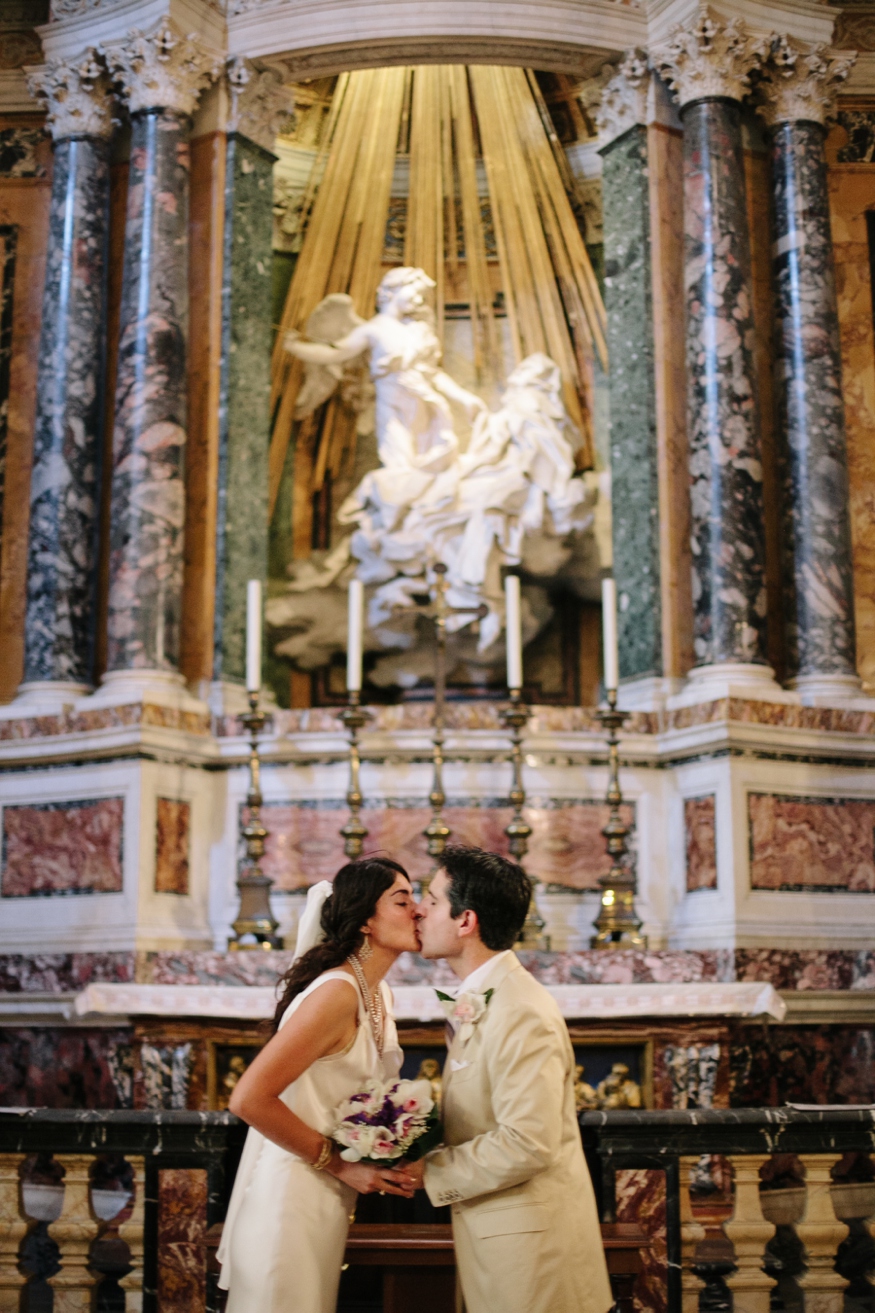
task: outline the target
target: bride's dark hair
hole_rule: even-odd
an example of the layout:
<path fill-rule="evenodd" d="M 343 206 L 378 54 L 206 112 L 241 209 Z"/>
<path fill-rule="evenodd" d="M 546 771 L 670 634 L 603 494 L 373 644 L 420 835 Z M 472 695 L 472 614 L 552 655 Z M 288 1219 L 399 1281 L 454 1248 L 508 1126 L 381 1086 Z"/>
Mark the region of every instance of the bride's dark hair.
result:
<path fill-rule="evenodd" d="M 335 877 L 331 894 L 324 903 L 321 914 L 321 925 L 325 939 L 298 958 L 281 980 L 279 986 L 281 990 L 273 1022 L 272 1032 L 276 1034 L 281 1019 L 292 1000 L 324 972 L 342 965 L 350 955 L 361 948 L 364 936 L 360 928 L 374 915 L 380 896 L 392 887 L 399 874 L 409 879 L 408 873 L 400 864 L 389 858 L 371 857 L 352 861 L 341 868 Z"/>

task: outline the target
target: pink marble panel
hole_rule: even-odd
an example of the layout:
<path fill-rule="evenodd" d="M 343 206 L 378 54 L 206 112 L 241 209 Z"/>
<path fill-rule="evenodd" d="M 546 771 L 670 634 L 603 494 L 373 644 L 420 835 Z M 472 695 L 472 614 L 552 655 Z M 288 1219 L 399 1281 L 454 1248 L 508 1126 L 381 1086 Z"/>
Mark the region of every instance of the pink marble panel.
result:
<path fill-rule="evenodd" d="M 207 1172 L 203 1169 L 163 1169 L 159 1171 L 158 1200 L 158 1306 L 162 1313 L 188 1313 L 206 1308 L 206 1259 L 205 1238 L 207 1226 Z"/>
<path fill-rule="evenodd" d="M 123 887 L 122 852 L 124 799 L 118 798 L 3 807 L 3 860 L 0 893 L 5 897 L 104 892 L 120 892 Z"/>
<path fill-rule="evenodd" d="M 809 798 L 751 793 L 748 798 L 751 878 L 751 888 L 779 890 L 841 890 L 864 893 L 875 893 L 875 801 Z"/>
<path fill-rule="evenodd" d="M 664 1172 L 651 1169 L 621 1169 L 616 1174 L 616 1221 L 639 1224 L 651 1240 L 651 1246 L 642 1252 L 643 1268 L 636 1285 L 635 1308 L 643 1313 L 665 1313 L 667 1306 L 666 1190 Z"/>
<path fill-rule="evenodd" d="M 543 882 L 581 888 L 595 888 L 600 875 L 610 869 L 602 830 L 609 816 L 606 804 L 585 802 L 551 807 L 526 807 L 525 816 L 532 829 L 525 866 Z M 268 832 L 263 868 L 280 889 L 300 888 L 322 879 L 331 879 L 346 859 L 339 831 L 350 815 L 344 808 L 270 804 L 261 813 Z M 417 879 L 427 875 L 432 866 L 423 833 L 432 817 L 429 808 L 420 806 L 397 806 L 384 808 L 366 808 L 360 815 L 369 832 L 362 849 L 366 855 L 380 853 L 394 857 Z M 450 805 L 444 809 L 444 818 L 451 830 L 451 841 L 507 854 L 507 840 L 504 832 L 513 814 L 509 807 Z M 630 827 L 634 825 L 634 807 L 623 807 L 623 817 Z"/>
<path fill-rule="evenodd" d="M 685 799 L 684 812 L 686 847 L 686 883 L 687 893 L 702 889 L 717 889 L 716 832 L 716 797 L 712 794 L 707 796 Z"/>
<path fill-rule="evenodd" d="M 185 895 L 189 893 L 189 850 L 190 804 L 187 802 L 158 797 L 157 801 L 156 818 L 156 858 L 154 884 L 155 892 Z"/>

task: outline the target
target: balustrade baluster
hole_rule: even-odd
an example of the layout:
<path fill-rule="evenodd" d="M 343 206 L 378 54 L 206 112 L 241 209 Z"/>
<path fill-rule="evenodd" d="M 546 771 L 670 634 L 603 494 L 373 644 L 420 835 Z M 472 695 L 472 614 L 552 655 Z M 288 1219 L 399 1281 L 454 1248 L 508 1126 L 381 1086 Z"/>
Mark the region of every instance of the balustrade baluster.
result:
<path fill-rule="evenodd" d="M 132 1270 L 117 1283 L 125 1292 L 126 1313 L 142 1313 L 143 1303 L 143 1277 L 145 1197 L 145 1159 L 139 1155 L 128 1155 L 127 1160 L 133 1170 L 133 1205 L 130 1218 L 118 1227 L 118 1236 L 128 1245 Z"/>
<path fill-rule="evenodd" d="M 850 1229 L 836 1218 L 831 1192 L 831 1170 L 840 1159 L 836 1156 L 798 1154 L 799 1160 L 804 1168 L 806 1181 L 806 1203 L 802 1219 L 796 1225 L 796 1232 L 805 1247 L 807 1270 L 796 1281 L 804 1293 L 805 1313 L 843 1313 L 844 1292 L 849 1283 L 834 1270 L 835 1257 L 839 1245 Z"/>
<path fill-rule="evenodd" d="M 29 1222 L 22 1216 L 20 1190 L 20 1168 L 25 1156 L 18 1154 L 0 1153 L 0 1313 L 18 1313 L 21 1299 L 21 1290 L 28 1280 L 18 1270 L 18 1256 L 21 1243 L 29 1228 Z"/>
<path fill-rule="evenodd" d="M 91 1208 L 90 1189 L 90 1168 L 93 1160 L 90 1156 L 55 1154 L 55 1159 L 64 1169 L 64 1196 L 61 1216 L 48 1226 L 48 1233 L 59 1246 L 62 1270 L 48 1280 L 54 1291 L 53 1313 L 90 1313 L 93 1299 L 93 1290 L 99 1279 L 89 1271 L 90 1248 L 100 1229 L 100 1225 Z"/>
<path fill-rule="evenodd" d="M 729 1159 L 734 1172 L 735 1198 L 732 1218 L 722 1224 L 724 1232 L 733 1244 L 737 1271 L 724 1279 L 725 1283 L 732 1292 L 733 1313 L 769 1313 L 771 1290 L 777 1282 L 763 1270 L 763 1260 L 767 1243 L 775 1234 L 775 1225 L 764 1218 L 760 1196 L 760 1169 L 768 1159 L 767 1155 L 733 1156 Z"/>
<path fill-rule="evenodd" d="M 706 1284 L 692 1269 L 696 1248 L 705 1235 L 705 1228 L 694 1219 L 690 1195 L 691 1176 L 700 1159 L 696 1156 L 682 1156 L 679 1160 L 679 1201 L 680 1205 L 682 1313 L 698 1313 L 700 1293 Z"/>

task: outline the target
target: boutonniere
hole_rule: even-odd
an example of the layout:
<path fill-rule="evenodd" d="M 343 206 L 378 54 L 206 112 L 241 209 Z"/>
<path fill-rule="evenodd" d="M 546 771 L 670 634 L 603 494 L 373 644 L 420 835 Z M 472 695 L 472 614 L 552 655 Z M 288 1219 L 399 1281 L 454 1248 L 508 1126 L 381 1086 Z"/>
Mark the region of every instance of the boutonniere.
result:
<path fill-rule="evenodd" d="M 461 1041 L 465 1042 L 473 1032 L 473 1028 L 484 1015 L 495 990 L 491 988 L 483 992 L 465 991 L 455 998 L 439 990 L 435 991 L 447 1017 L 455 1024 Z"/>

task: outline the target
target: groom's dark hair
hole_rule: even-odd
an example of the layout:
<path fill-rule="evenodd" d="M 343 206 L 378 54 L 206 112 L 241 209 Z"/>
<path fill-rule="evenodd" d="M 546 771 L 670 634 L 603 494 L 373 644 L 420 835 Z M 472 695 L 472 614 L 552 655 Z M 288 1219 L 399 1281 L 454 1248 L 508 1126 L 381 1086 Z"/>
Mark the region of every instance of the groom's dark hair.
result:
<path fill-rule="evenodd" d="M 476 912 L 482 943 L 493 952 L 508 949 L 517 941 L 528 911 L 532 892 L 532 883 L 520 865 L 501 856 L 472 847 L 452 846 L 447 848 L 439 861 L 449 880 L 449 901 L 453 918 L 460 917 L 465 910 Z"/>

